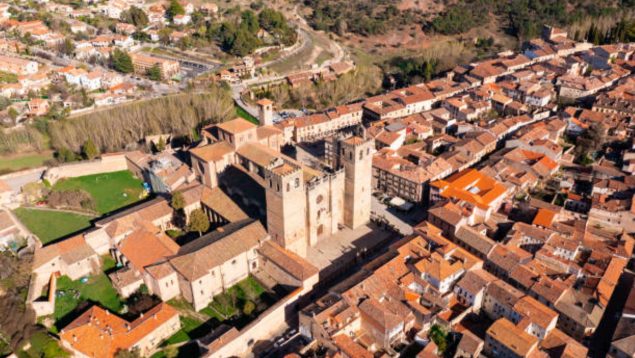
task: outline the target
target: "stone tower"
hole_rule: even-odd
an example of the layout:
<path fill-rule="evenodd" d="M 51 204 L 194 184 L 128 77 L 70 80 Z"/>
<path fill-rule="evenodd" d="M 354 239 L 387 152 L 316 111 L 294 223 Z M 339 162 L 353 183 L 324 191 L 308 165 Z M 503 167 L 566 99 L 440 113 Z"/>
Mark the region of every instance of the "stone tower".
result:
<path fill-rule="evenodd" d="M 264 125 L 264 126 L 273 124 L 273 102 L 270 100 L 265 98 L 258 101 L 257 103 L 259 110 L 259 117 L 260 125 Z"/>
<path fill-rule="evenodd" d="M 370 220 L 371 202 L 372 159 L 374 148 L 374 140 L 367 138 L 362 134 L 362 136 L 353 136 L 346 139 L 340 140 L 338 147 L 338 165 L 344 168 L 345 175 L 344 200 L 344 224 L 353 229 L 365 224 Z"/>
<path fill-rule="evenodd" d="M 289 162 L 285 162 L 265 172 L 266 189 L 267 229 L 273 240 L 283 247 L 303 257 L 307 255 L 306 214 L 306 199 L 302 168 Z"/>

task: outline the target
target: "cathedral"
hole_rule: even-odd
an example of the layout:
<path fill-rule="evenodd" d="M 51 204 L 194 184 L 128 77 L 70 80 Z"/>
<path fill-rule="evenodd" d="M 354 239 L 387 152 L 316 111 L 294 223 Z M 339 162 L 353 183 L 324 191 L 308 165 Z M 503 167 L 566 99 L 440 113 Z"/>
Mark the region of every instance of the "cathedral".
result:
<path fill-rule="evenodd" d="M 305 258 L 308 249 L 345 227 L 353 229 L 368 223 L 370 218 L 372 163 L 374 143 L 372 138 L 367 138 L 363 129 L 351 136 L 334 136 L 326 140 L 326 158 L 318 163 L 306 164 L 282 153 L 281 148 L 286 145 L 282 131 L 271 124 L 270 103 L 262 102 L 260 116 L 262 125 L 258 126 L 241 118 L 206 127 L 203 132 L 204 141 L 197 147 L 190 150 L 192 167 L 200 181 L 211 188 L 220 187 L 242 206 L 251 208 L 250 215 L 262 217 L 271 239 L 283 247 Z"/>

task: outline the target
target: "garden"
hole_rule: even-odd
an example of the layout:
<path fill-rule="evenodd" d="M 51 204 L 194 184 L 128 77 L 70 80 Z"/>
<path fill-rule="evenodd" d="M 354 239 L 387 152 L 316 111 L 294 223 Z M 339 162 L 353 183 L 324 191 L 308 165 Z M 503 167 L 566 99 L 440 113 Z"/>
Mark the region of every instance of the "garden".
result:
<path fill-rule="evenodd" d="M 118 313 L 123 309 L 124 303 L 120 298 L 106 275 L 102 273 L 73 281 L 68 276 L 62 276 L 58 279 L 57 284 L 54 318 L 58 329 L 62 328 L 75 318 L 72 313 L 81 311 L 93 304 L 97 304 L 109 310 L 114 313 Z"/>
<path fill-rule="evenodd" d="M 25 186 L 25 196 L 38 203 L 35 207 L 23 207 L 15 210 L 15 214 L 26 227 L 38 237 L 43 244 L 47 244 L 92 226 L 90 222 L 96 218 L 133 204 L 143 199 L 146 195 L 142 180 L 137 178 L 129 171 L 119 171 L 110 173 L 91 175 L 65 179 L 60 180 L 52 186 L 46 183 Z"/>
<path fill-rule="evenodd" d="M 84 176 L 73 178 L 63 179 L 57 182 L 52 188 L 51 192 L 78 190 L 88 193 L 94 201 L 94 210 L 98 213 L 103 215 L 130 205 L 142 199 L 144 194 L 143 181 L 133 176 L 131 172 L 126 170 L 116 172 Z"/>
<path fill-rule="evenodd" d="M 68 235 L 85 229 L 91 226 L 91 220 L 95 218 L 92 215 L 44 209 L 32 208 L 18 208 L 14 212 L 20 221 L 34 234 L 39 238 L 43 245 L 50 243 Z"/>
<path fill-rule="evenodd" d="M 247 325 L 261 313 L 279 300 L 280 296 L 276 293 L 269 291 L 253 277 L 249 276 L 224 292 L 216 296 L 210 305 L 197 313 L 189 302 L 174 299 L 167 302 L 179 311 L 181 322 L 181 329 L 162 344 L 163 350 L 152 357 L 165 357 L 165 351 L 176 345 L 201 337 L 212 331 L 223 323 L 233 326 L 240 329 Z"/>

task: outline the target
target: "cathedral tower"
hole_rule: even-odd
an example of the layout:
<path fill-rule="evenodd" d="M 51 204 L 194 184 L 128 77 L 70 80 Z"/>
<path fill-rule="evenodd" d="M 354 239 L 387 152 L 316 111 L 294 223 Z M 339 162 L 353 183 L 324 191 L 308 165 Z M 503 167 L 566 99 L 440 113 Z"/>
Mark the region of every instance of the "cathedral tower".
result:
<path fill-rule="evenodd" d="M 306 200 L 302 169 L 296 165 L 286 162 L 269 170 L 265 173 L 266 190 L 267 229 L 273 240 L 283 247 L 305 258 L 307 252 L 306 217 Z"/>
<path fill-rule="evenodd" d="M 344 169 L 345 174 L 344 211 L 344 224 L 353 229 L 369 222 L 370 218 L 371 202 L 372 159 L 374 148 L 374 141 L 363 136 L 353 136 L 340 141 L 339 148 L 338 162 Z"/>

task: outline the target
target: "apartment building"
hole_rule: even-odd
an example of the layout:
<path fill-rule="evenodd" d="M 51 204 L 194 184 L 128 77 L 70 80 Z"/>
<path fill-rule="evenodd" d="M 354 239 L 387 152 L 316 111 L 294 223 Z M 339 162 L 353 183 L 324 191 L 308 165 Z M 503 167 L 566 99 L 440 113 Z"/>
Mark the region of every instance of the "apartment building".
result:
<path fill-rule="evenodd" d="M 152 68 L 156 66 L 159 68 L 161 75 L 163 79 L 168 79 L 180 72 L 180 65 L 177 61 L 169 60 L 152 56 L 146 55 L 139 53 L 131 53 L 130 56 L 132 60 L 134 68 L 135 73 L 139 74 L 144 75 Z"/>

